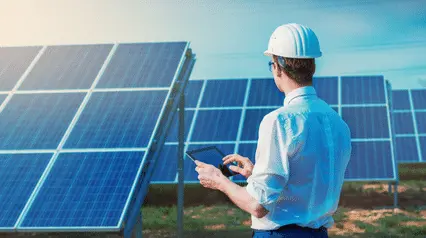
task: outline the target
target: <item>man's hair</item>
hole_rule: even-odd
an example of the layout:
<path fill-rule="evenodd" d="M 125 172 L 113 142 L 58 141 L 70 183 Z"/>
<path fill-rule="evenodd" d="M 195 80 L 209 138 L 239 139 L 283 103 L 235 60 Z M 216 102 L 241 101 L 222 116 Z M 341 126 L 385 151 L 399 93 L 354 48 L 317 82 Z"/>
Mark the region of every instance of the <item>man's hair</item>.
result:
<path fill-rule="evenodd" d="M 312 84 L 312 78 L 315 72 L 316 67 L 315 66 L 315 60 L 310 58 L 308 59 L 288 58 L 284 58 L 285 63 L 284 68 L 281 64 L 282 61 L 278 59 L 278 56 L 274 56 L 274 62 L 276 62 L 278 67 L 278 70 L 284 71 L 285 74 L 299 85 L 307 85 Z"/>

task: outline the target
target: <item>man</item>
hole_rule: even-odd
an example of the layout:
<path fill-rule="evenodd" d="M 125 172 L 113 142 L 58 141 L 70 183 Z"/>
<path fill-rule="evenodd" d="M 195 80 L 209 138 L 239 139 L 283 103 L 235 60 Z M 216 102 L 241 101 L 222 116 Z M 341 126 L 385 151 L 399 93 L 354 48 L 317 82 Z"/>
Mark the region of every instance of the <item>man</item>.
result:
<path fill-rule="evenodd" d="M 316 95 L 316 91 L 312 86 L 312 78 L 315 71 L 315 58 L 322 56 L 317 37 L 311 29 L 299 24 L 286 24 L 277 28 L 272 35 L 265 55 L 272 57 L 270 64 L 276 86 L 286 96 L 282 107 L 266 115 L 261 122 L 254 166 L 249 159 L 236 154 L 226 156 L 223 160 L 226 165 L 236 160 L 240 166 L 231 166 L 232 170 L 247 177 L 247 187 L 241 187 L 222 175 L 220 171 L 211 165 L 196 161 L 200 183 L 205 187 L 222 191 L 239 207 L 252 215 L 252 227 L 254 237 L 328 237 L 327 230 L 334 223 L 332 215 L 337 209 L 345 172 L 351 154 L 350 132 L 348 126 L 334 110 Z"/>

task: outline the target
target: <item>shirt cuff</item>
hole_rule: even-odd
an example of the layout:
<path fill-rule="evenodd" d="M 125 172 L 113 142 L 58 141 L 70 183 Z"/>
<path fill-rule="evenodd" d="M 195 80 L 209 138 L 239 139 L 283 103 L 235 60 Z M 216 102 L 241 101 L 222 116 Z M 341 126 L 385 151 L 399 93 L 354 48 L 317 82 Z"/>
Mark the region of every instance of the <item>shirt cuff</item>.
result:
<path fill-rule="evenodd" d="M 259 186 L 254 182 L 248 182 L 247 187 L 246 185 L 246 190 L 250 196 L 254 198 L 259 204 L 263 206 L 266 210 L 271 211 L 274 205 L 274 202 L 269 200 L 266 196 L 265 190 Z"/>

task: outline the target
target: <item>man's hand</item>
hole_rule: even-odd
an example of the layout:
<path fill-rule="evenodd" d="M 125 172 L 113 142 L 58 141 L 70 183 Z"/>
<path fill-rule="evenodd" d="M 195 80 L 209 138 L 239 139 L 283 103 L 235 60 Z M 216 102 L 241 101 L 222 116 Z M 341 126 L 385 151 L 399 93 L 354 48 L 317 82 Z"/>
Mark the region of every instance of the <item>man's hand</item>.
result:
<path fill-rule="evenodd" d="M 222 185 L 223 181 L 227 179 L 221 172 L 220 170 L 212 165 L 201 162 L 196 160 L 195 162 L 197 166 L 195 170 L 199 173 L 198 179 L 200 180 L 200 184 L 207 188 L 218 190 L 220 190 Z"/>
<path fill-rule="evenodd" d="M 238 163 L 238 166 L 231 165 L 229 168 L 229 169 L 242 175 L 246 178 L 250 177 L 251 176 L 254 165 L 253 164 L 249 159 L 249 158 L 236 154 L 230 154 L 232 155 L 227 155 L 227 156 L 223 158 L 224 164 L 226 165 L 234 161 Z"/>

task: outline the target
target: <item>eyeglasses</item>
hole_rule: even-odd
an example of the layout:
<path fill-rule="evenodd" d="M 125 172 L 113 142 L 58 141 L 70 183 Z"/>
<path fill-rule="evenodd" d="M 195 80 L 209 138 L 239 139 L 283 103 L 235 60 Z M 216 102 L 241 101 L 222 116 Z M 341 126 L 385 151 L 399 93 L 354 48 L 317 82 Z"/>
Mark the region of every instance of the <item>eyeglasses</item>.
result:
<path fill-rule="evenodd" d="M 275 63 L 273 61 L 269 61 L 268 65 L 269 67 L 269 71 L 273 72 L 272 71 L 272 65 Z"/>

